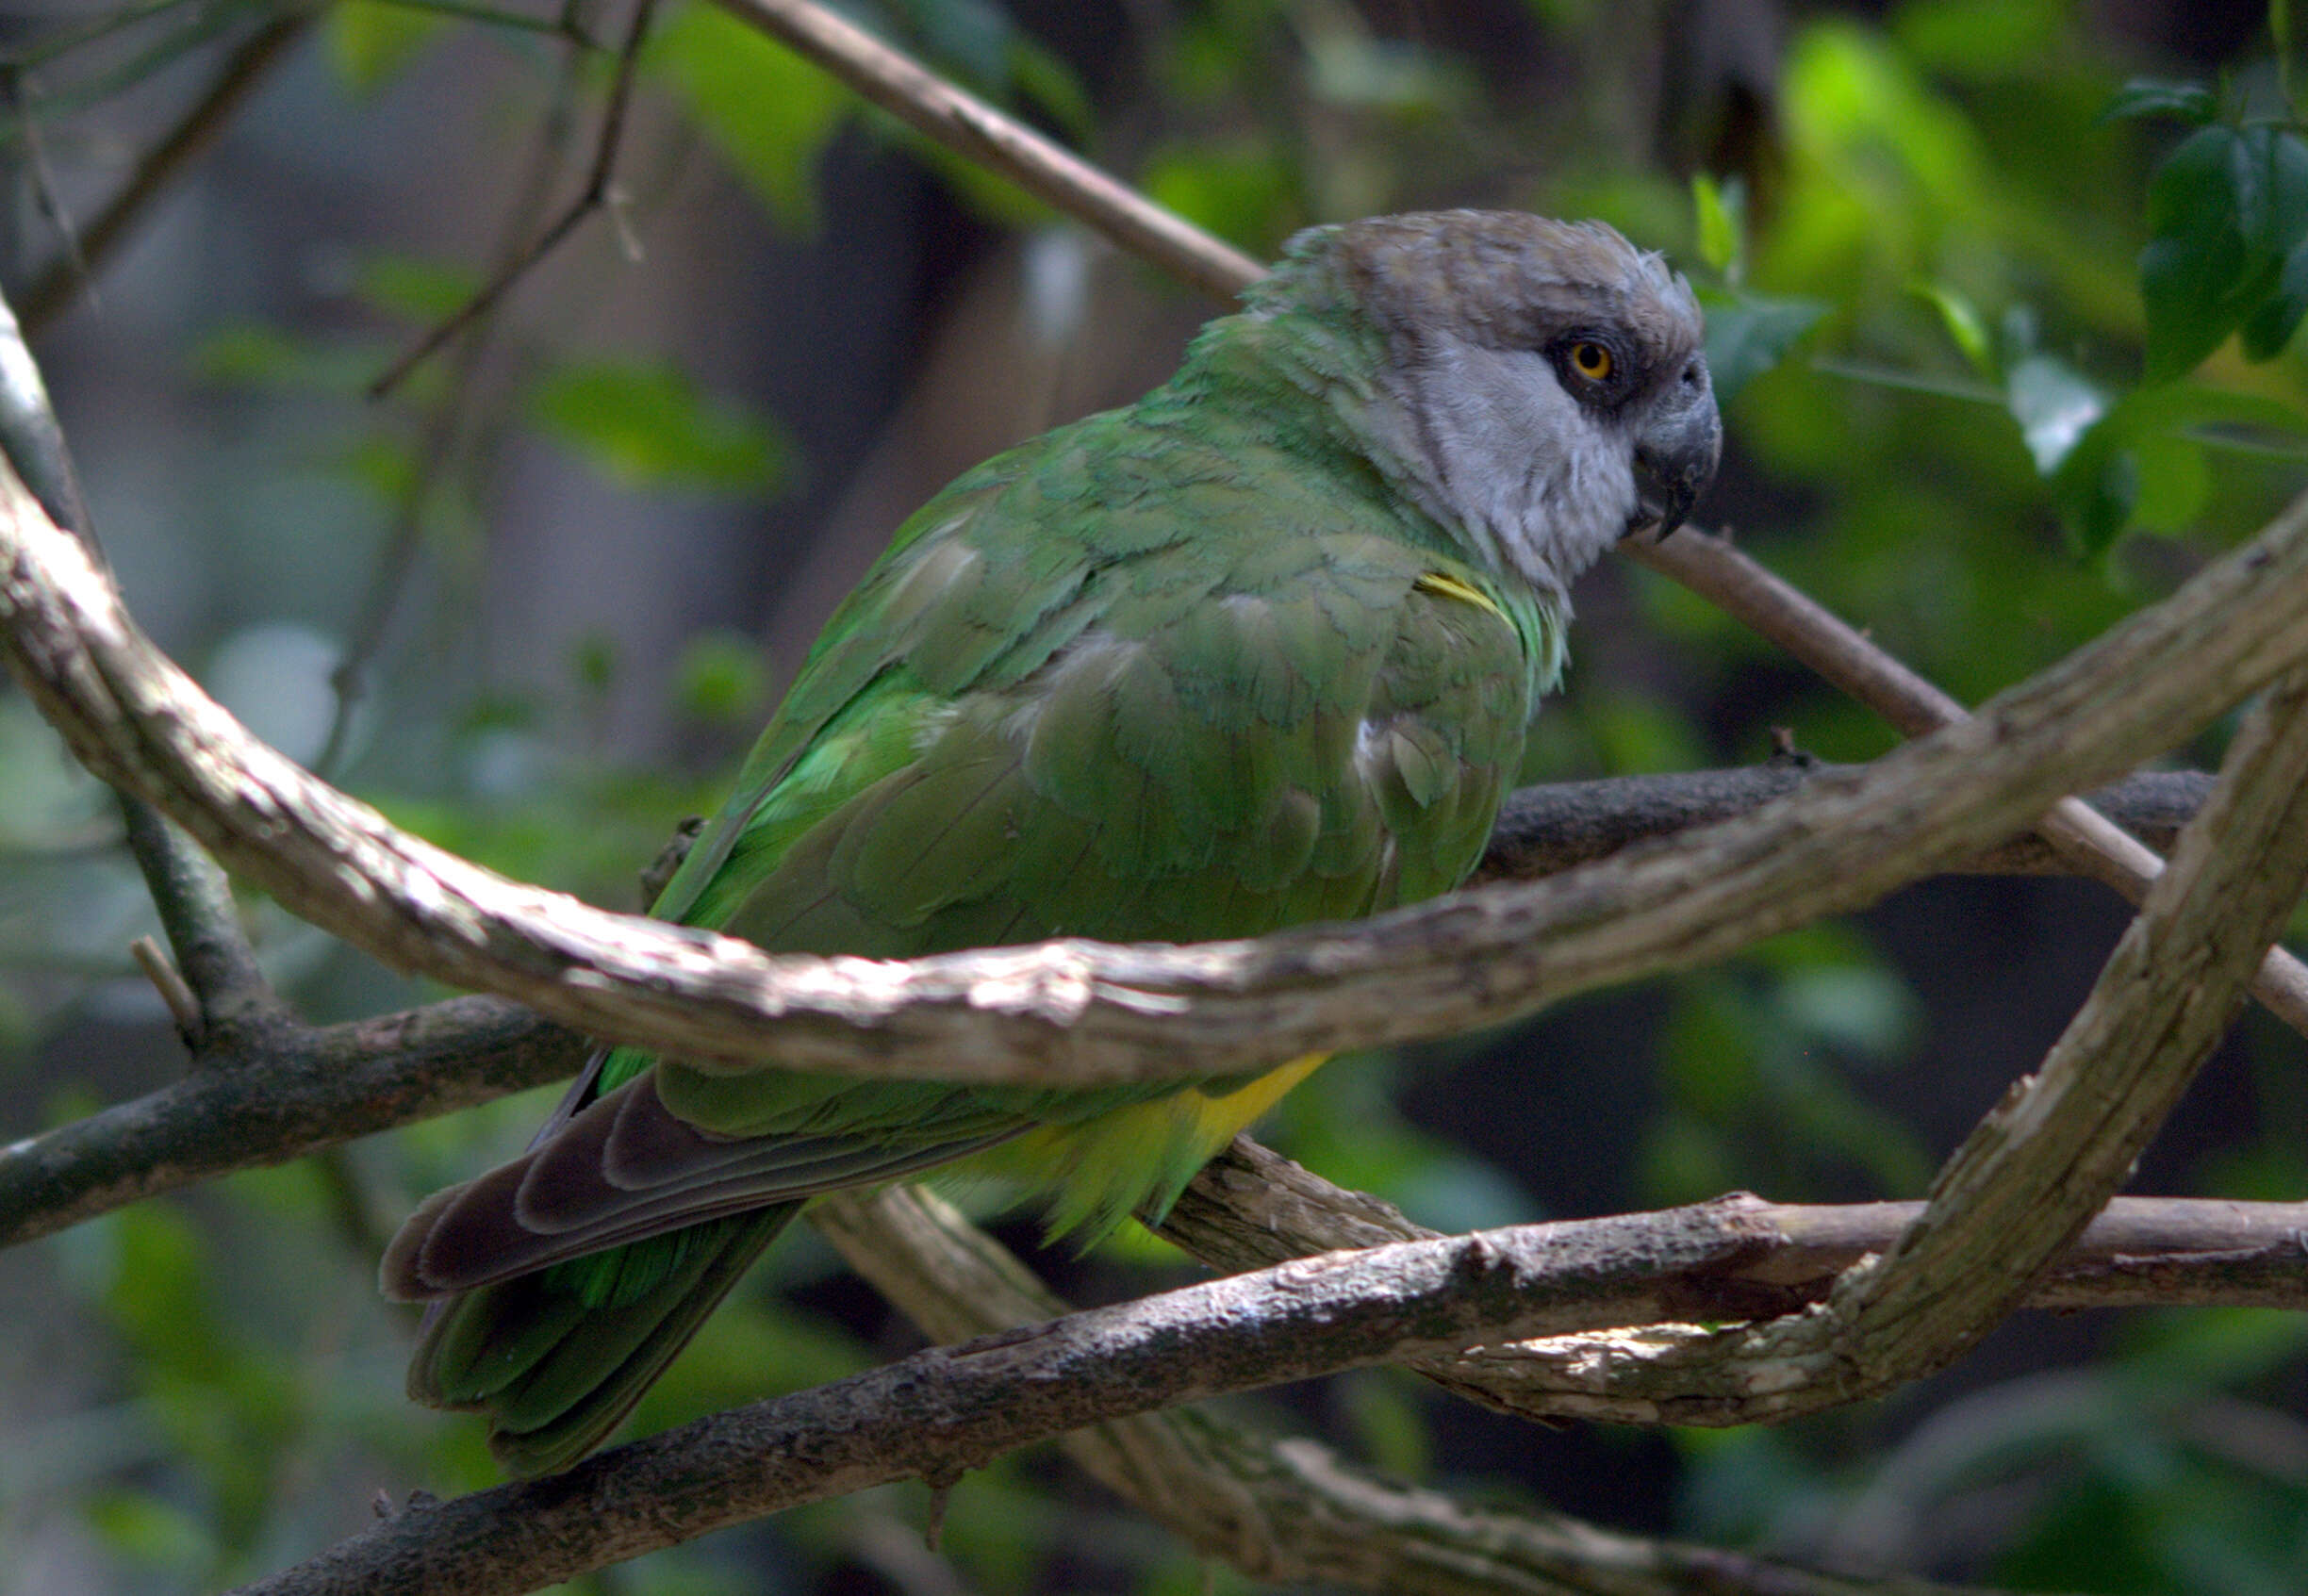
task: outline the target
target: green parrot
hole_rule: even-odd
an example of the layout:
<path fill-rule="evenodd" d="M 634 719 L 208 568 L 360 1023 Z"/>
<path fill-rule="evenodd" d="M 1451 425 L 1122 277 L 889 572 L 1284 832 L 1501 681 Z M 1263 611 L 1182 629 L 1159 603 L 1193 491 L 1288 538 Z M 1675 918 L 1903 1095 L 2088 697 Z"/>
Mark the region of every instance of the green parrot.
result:
<path fill-rule="evenodd" d="M 1457 210 L 1370 220 L 1301 233 L 1272 274 L 1195 338 L 1177 375 L 1132 405 L 1064 425 L 970 470 L 915 513 L 828 624 L 721 810 L 651 911 L 781 951 L 898 958 L 1066 935 L 1122 942 L 1227 939 L 1388 910 L 1454 888 L 1480 857 L 1536 702 L 1564 669 L 1569 583 L 1631 529 L 1673 530 L 1714 471 L 1722 439 L 1694 297 L 1683 280 L 1605 225 Z M 391 1242 L 381 1269 L 389 1297 L 432 1302 L 408 1374 L 414 1399 L 487 1414 L 494 1453 L 516 1474 L 561 1470 L 604 1440 L 750 1264 L 813 1195 L 943 1170 L 1004 1178 L 1047 1203 L 1052 1231 L 1094 1242 L 1134 1213 L 1160 1215 L 1206 1160 L 1323 1061 L 1310 1056 L 1253 1077 L 1072 1090 L 882 1081 L 666 1058 L 624 1045 L 601 1051 L 522 1157 L 426 1201 Z"/>

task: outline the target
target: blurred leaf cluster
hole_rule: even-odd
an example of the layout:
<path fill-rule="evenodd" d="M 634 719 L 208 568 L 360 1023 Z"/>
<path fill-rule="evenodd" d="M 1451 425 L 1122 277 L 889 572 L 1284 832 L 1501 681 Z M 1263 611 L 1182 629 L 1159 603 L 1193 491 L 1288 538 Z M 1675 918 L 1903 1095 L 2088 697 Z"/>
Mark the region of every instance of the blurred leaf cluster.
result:
<path fill-rule="evenodd" d="M 1245 248 L 1266 254 L 1306 223 L 1459 202 L 1603 217 L 1677 261 L 1705 299 L 1731 452 L 1712 509 L 1774 567 L 1968 701 L 1985 698 L 2083 642 L 2262 523 L 2302 481 L 2308 375 L 2293 332 L 2308 305 L 2308 139 L 2292 107 L 2289 8 L 2279 3 L 2214 60 L 2110 18 L 2189 10 L 2005 0 L 1627 9 L 1589 0 L 1399 8 L 1344 0 L 1215 0 L 1101 8 L 1102 40 L 1024 0 L 882 0 L 842 9 Z M 781 673 L 748 632 L 702 625 L 651 662 L 583 627 L 527 655 L 500 641 L 506 485 L 543 460 L 578 466 L 586 518 L 764 506 L 823 483 L 788 410 L 643 336 L 593 339 L 600 288 L 550 330 L 503 338 L 485 384 L 463 384 L 453 347 L 379 405 L 361 396 L 390 356 L 486 283 L 506 240 L 353 236 L 288 307 L 221 293 L 168 354 L 217 463 L 169 486 L 228 595 L 177 648 L 231 706 L 304 758 L 338 743 L 341 779 L 401 823 L 494 867 L 620 907 L 677 819 L 710 809 Z M 28 1548 L 0 1596 L 58 1569 L 87 1590 L 189 1592 L 284 1564 L 356 1527 L 376 1488 L 459 1490 L 492 1478 L 475 1429 L 399 1399 L 406 1321 L 373 1297 L 374 1239 L 420 1194 L 516 1150 L 543 1108 L 534 1094 L 295 1167 L 126 1209 L 1 1262 L 0 1342 L 0 1544 Z M 1793 1201 L 1917 1195 L 1957 1127 L 2002 1090 L 1962 1069 L 1986 1044 L 1926 1002 L 1873 922 L 1812 928 L 1608 1010 L 1641 1017 L 1595 1044 L 1597 1007 L 1410 1058 L 1342 1059 L 1277 1113 L 1273 1139 L 1327 1175 L 1452 1228 L 1753 1190 Z M 2308 1549 L 2308 1357 L 2292 1319 L 2177 1311 L 2034 1353 L 2031 1323 L 1964 1385 L 1787 1431 L 1681 1436 L 1648 1527 L 1804 1556 L 2037 1589 L 2219 1596 L 2297 1589 Z M 10 1137 L 167 1079 L 173 1043 L 122 951 L 152 920 L 109 809 L 17 696 L 0 696 L 0 1095 Z M 829 1504 L 580 1584 L 610 1591 L 1240 1588 L 1035 1454 L 970 1475 L 930 1554 L 918 1489 Z M 1760 758 L 1776 729 L 1824 758 L 1871 758 L 1893 736 L 1682 589 L 1607 568 L 1583 593 L 1574 678 L 1533 730 L 1528 780 Z M 823 240 L 845 227 L 827 175 L 859 145 L 920 160 L 960 215 L 1000 227 L 1053 225 L 1045 209 L 921 141 L 703 0 L 665 7 L 638 65 L 649 143 L 622 162 L 643 242 L 651 198 L 707 166 L 783 238 Z M 487 83 L 502 129 L 585 123 L 607 91 L 606 11 L 348 0 L 324 12 L 307 125 L 364 130 L 444 84 Z M 647 1402 L 651 1425 L 860 1368 L 912 1343 L 819 1244 L 783 1245 Z M 40 92 L 4 131 L 8 150 L 100 139 L 114 102 L 267 12 L 241 0 L 150 0 L 6 57 Z M 1377 1374 L 1236 1408 L 1395 1470 L 1519 1500 L 1535 1481 L 1475 1456 L 1459 1413 L 1417 1384 Z M 2297 1040 L 2248 1026 L 2244 1111 L 2184 1175 L 2202 1192 L 2297 1197 L 2308 1165 Z M 315 1019 L 371 1012 L 431 996 L 249 902 L 264 957 Z M 404 557 L 420 572 L 397 647 L 368 651 L 369 696 L 347 707 L 332 684 L 384 571 Z M 1085 1300 L 1179 1278 L 1166 1250 L 1143 1236 L 1049 1270 Z M 356 193 L 374 173 L 341 147 L 315 164 Z M 1551 1143 L 1527 1130 L 1567 1100 L 1589 1118 Z M 449 185 L 461 152 L 393 153 Z M 636 714 L 665 732 L 640 759 L 617 731 Z M 645 284 L 690 281 L 646 252 Z"/>

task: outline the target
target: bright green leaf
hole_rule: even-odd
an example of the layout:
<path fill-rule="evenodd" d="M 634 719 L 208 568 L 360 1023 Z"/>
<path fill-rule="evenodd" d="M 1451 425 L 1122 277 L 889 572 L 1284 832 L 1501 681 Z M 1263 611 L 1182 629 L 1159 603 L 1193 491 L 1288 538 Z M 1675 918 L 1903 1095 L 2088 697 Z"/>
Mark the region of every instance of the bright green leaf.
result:
<path fill-rule="evenodd" d="M 1933 306 L 1939 316 L 1943 326 L 1969 362 L 1984 376 L 1994 378 L 1997 363 L 1991 337 L 1975 304 L 1958 290 L 1943 284 L 1920 281 L 1911 285 L 1911 291 Z"/>
<path fill-rule="evenodd" d="M 338 76 L 358 95 L 373 94 L 399 74 L 441 27 L 444 18 L 416 8 L 371 0 L 339 0 L 325 12 L 326 53 Z"/>
<path fill-rule="evenodd" d="M 767 418 L 701 394 L 684 374 L 668 367 L 603 361 L 568 365 L 541 379 L 530 396 L 530 413 L 536 423 L 614 480 L 635 486 L 685 488 L 753 496 L 767 495 L 790 477 L 793 452 L 782 430 Z"/>
<path fill-rule="evenodd" d="M 1698 172 L 1691 181 L 1696 216 L 1699 255 L 1706 264 L 1728 282 L 1736 283 L 1740 272 L 1746 191 L 1742 181 L 1735 176 L 1720 187 L 1710 174 Z"/>
<path fill-rule="evenodd" d="M 816 225 L 814 163 L 851 103 L 847 92 L 819 69 L 715 7 L 690 3 L 659 25 L 644 52 L 643 67 L 670 87 L 731 168 L 783 223 L 799 229 Z"/>

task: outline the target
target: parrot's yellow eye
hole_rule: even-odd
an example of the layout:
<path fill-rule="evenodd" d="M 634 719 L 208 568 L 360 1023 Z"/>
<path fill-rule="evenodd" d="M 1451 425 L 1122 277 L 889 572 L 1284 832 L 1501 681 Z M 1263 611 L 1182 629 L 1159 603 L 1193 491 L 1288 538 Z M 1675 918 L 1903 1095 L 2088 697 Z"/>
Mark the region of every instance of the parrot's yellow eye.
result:
<path fill-rule="evenodd" d="M 1571 364 L 1579 375 L 1591 381 L 1600 382 L 1608 378 L 1616 367 L 1610 351 L 1598 341 L 1583 340 L 1573 345 L 1570 351 Z"/>

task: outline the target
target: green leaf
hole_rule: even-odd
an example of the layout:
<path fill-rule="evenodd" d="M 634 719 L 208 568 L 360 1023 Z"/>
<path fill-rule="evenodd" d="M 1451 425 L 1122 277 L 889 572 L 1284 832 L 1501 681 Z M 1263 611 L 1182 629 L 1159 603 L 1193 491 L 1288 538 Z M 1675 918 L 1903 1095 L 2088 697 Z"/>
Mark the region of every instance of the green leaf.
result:
<path fill-rule="evenodd" d="M 684 374 L 669 367 L 602 361 L 568 365 L 541 379 L 530 395 L 530 415 L 540 429 L 564 443 L 614 481 L 635 486 L 685 488 L 764 497 L 790 479 L 794 453 L 783 432 L 770 419 L 701 395 Z"/>
<path fill-rule="evenodd" d="M 2211 91 L 2198 83 L 2135 77 L 2115 94 L 2102 114 L 2102 121 L 2172 116 L 2197 125 L 2210 123 L 2217 114 L 2217 101 Z"/>
<path fill-rule="evenodd" d="M 1910 285 L 1910 291 L 1933 306 L 1953 341 L 1981 376 L 1995 377 L 1997 362 L 1991 336 L 1976 306 L 1964 294 L 1949 286 L 1920 280 Z"/>
<path fill-rule="evenodd" d="M 441 27 L 444 18 L 411 8 L 385 3 L 381 0 L 339 0 L 326 11 L 326 54 L 341 80 L 359 96 L 373 95 L 403 70 Z"/>
<path fill-rule="evenodd" d="M 697 719 L 730 725 L 750 724 L 758 716 L 767 698 L 767 678 L 758 642 L 741 633 L 718 629 L 695 635 L 684 648 L 675 671 L 675 697 L 683 712 Z"/>
<path fill-rule="evenodd" d="M 2131 524 L 2154 532 L 2176 533 L 2193 522 L 2209 498 L 2210 479 L 2204 446 L 2190 437 L 2169 435 L 2144 436 L 2133 445 L 2132 452 L 2138 491 L 2132 510 Z"/>
<path fill-rule="evenodd" d="M 660 25 L 644 50 L 642 68 L 668 86 L 736 175 L 783 223 L 798 229 L 813 228 L 817 216 L 813 165 L 852 103 L 847 92 L 823 72 L 714 7 L 690 3 Z"/>
<path fill-rule="evenodd" d="M 1706 354 L 1718 403 L 1726 404 L 1752 380 L 1780 363 L 1796 342 L 1822 319 L 1830 307 L 1822 302 L 1800 298 L 1767 296 L 1750 292 L 1703 289 L 1698 293 L 1706 314 Z"/>
<path fill-rule="evenodd" d="M 2052 474 L 2055 497 L 2078 551 L 2088 558 L 2102 554 L 2122 532 L 2135 524 L 2169 531 L 2194 518 L 2210 485 L 2197 436 L 2207 427 L 2237 426 L 2295 434 L 2308 432 L 2308 416 L 2280 401 L 2192 384 L 2172 384 L 2136 389 L 2113 405 L 2078 438 Z"/>
<path fill-rule="evenodd" d="M 2039 472 L 2049 477 L 2057 469 L 2088 431 L 2108 411 L 2107 398 L 2070 366 L 2052 356 L 2035 353 L 2014 364 L 2006 380 L 2006 406 L 2021 429 L 2023 439 Z"/>
<path fill-rule="evenodd" d="M 2282 353 L 2308 309 L 2308 241 L 2295 246 L 2285 257 L 2273 288 L 2243 324 L 2241 331 L 2242 347 L 2249 360 L 2266 361 Z"/>
<path fill-rule="evenodd" d="M 1295 182 L 1289 161 L 1265 140 L 1241 140 L 1168 147 L 1151 156 L 1141 173 L 1141 186 L 1153 201 L 1212 233 L 1258 251 L 1279 243 L 1300 219 Z"/>
<path fill-rule="evenodd" d="M 1730 283 L 1736 283 L 1740 273 L 1745 211 L 1744 181 L 1736 176 L 1721 186 L 1706 173 L 1696 173 L 1691 180 L 1696 217 L 1699 253 L 1703 261 Z"/>
<path fill-rule="evenodd" d="M 354 292 L 363 302 L 378 309 L 421 322 L 438 321 L 459 309 L 476 293 L 481 285 L 477 274 L 468 266 L 390 254 L 371 256 L 362 262 L 355 276 Z"/>
<path fill-rule="evenodd" d="M 2308 142 L 2290 130 L 2264 124 L 2239 129 L 2222 125 L 2200 128 L 2166 157 L 2151 183 L 2147 218 L 2151 237 L 2139 260 L 2142 293 L 2148 319 L 2148 379 L 2166 382 L 2191 370 L 2280 290 L 2281 276 L 2287 258 L 2308 235 Z M 2281 310 L 2271 310 L 2263 337 L 2289 328 Z"/>

